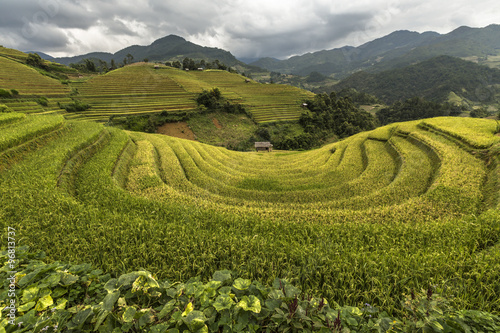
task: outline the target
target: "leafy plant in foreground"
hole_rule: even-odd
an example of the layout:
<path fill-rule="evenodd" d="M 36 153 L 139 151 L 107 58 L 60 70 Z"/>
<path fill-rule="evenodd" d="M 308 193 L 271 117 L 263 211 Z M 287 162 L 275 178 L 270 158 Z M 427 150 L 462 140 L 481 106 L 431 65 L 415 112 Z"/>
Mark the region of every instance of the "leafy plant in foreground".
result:
<path fill-rule="evenodd" d="M 92 331 L 109 332 L 349 332 L 497 332 L 500 327 L 500 317 L 488 313 L 476 311 L 458 311 L 450 307 L 444 298 L 434 294 L 432 289 L 408 296 L 403 305 L 405 310 L 403 318 L 394 318 L 367 303 L 363 308 L 329 304 L 325 299 L 306 295 L 285 280 L 276 279 L 272 287 L 265 286 L 256 281 L 233 277 L 231 270 L 216 271 L 210 281 L 203 283 L 196 277 L 184 282 L 157 281 L 151 273 L 141 270 L 124 274 L 114 278 L 100 270 L 95 270 L 88 264 L 75 265 L 57 262 L 47 264 L 41 261 L 44 257 L 43 253 L 34 254 L 26 247 L 18 247 L 16 251 L 16 272 L 13 279 L 8 279 L 11 269 L 8 251 L 0 253 L 4 265 L 0 270 L 0 278 L 4 281 L 0 290 L 2 314 L 0 330 L 4 332 L 88 332 Z M 15 304 L 16 310 L 13 317 L 10 304 Z M 15 285 L 15 296 L 9 293 Z"/>

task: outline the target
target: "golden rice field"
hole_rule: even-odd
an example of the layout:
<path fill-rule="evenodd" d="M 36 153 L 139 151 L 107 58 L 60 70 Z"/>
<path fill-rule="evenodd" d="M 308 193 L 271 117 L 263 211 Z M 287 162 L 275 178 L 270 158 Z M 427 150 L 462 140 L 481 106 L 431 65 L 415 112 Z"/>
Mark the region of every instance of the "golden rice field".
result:
<path fill-rule="evenodd" d="M 82 119 L 106 122 L 112 116 L 139 115 L 162 112 L 192 112 L 198 108 L 194 98 L 203 90 L 218 87 L 226 98 L 245 105 L 256 123 L 296 120 L 300 117 L 302 101 L 314 95 L 310 92 L 286 85 L 267 85 L 249 81 L 243 76 L 220 70 L 188 71 L 162 66 L 156 69 L 152 64 L 140 63 L 131 65 L 100 75 L 89 78 L 75 79 L 64 85 L 58 80 L 43 75 L 23 63 L 26 57 L 25 53 L 5 48 L 0 48 L 0 89 L 15 89 L 20 93 L 17 98 L 0 99 L 1 104 L 5 104 L 17 112 L 44 113 L 62 113 L 68 119 Z M 58 103 L 67 104 L 72 98 L 90 104 L 91 108 L 83 112 L 68 113 L 58 107 Z M 46 97 L 49 102 L 46 107 L 37 103 L 38 97 Z"/>
<path fill-rule="evenodd" d="M 495 120 L 437 118 L 394 124 L 359 134 L 315 150 L 301 152 L 243 153 L 167 136 L 124 131 L 92 122 L 64 120 L 61 115 L 0 114 L 0 222 L 3 231 L 12 226 L 19 234 L 18 246 L 26 245 L 46 252 L 49 259 L 76 262 L 87 262 L 114 275 L 143 268 L 163 279 L 183 281 L 195 276 L 209 279 L 216 270 L 229 269 L 246 278 L 269 284 L 277 277 L 285 278 L 306 292 L 313 292 L 340 304 L 362 305 L 366 302 L 397 313 L 404 293 L 433 285 L 445 296 L 453 296 L 454 306 L 500 313 L 500 287 L 499 136 L 495 135 Z"/>

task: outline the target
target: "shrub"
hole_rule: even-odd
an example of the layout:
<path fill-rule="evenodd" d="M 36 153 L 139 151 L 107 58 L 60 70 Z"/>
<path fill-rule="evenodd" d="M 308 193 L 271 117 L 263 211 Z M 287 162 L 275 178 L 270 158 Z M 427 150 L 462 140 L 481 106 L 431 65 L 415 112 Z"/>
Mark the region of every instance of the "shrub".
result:
<path fill-rule="evenodd" d="M 3 104 L 0 104 L 0 113 L 4 113 L 13 112 L 13 110 L 9 107 Z"/>
<path fill-rule="evenodd" d="M 42 97 L 38 98 L 36 102 L 39 104 L 43 106 L 48 106 L 48 99 L 45 97 Z"/>
<path fill-rule="evenodd" d="M 477 118 L 483 118 L 488 116 L 489 114 L 485 108 L 481 107 L 482 108 L 475 109 L 470 112 L 470 117 Z"/>
<path fill-rule="evenodd" d="M 0 89 L 0 98 L 8 98 L 12 97 L 11 93 L 8 91 L 4 89 Z"/>
<path fill-rule="evenodd" d="M 68 104 L 64 104 L 58 103 L 59 107 L 66 110 L 68 112 L 76 112 L 85 111 L 91 108 L 91 107 L 89 104 L 76 100 L 73 102 Z"/>
<path fill-rule="evenodd" d="M 18 96 L 19 94 L 19 92 L 15 89 L 11 89 L 10 91 L 12 96 Z"/>

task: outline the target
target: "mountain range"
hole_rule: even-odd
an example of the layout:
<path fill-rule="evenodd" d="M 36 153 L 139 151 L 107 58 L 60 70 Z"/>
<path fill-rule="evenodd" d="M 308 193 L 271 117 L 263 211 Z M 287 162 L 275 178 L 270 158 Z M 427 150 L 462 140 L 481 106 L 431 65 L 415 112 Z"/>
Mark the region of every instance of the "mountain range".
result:
<path fill-rule="evenodd" d="M 500 25 L 490 25 L 484 28 L 460 27 L 447 34 L 441 34 L 434 32 L 426 32 L 422 33 L 407 31 L 396 31 L 386 36 L 374 40 L 357 47 L 348 46 L 329 50 L 325 50 L 292 57 L 285 60 L 279 60 L 271 58 L 264 58 L 250 64 L 261 67 L 272 71 L 305 76 L 315 71 L 325 75 L 341 78 L 361 70 L 374 72 L 406 66 L 441 55 L 447 55 L 482 62 L 487 62 L 489 57 L 500 56 Z"/>
<path fill-rule="evenodd" d="M 94 52 L 78 56 L 68 57 L 53 58 L 45 54 L 37 52 L 42 58 L 60 63 L 66 65 L 73 63 L 78 63 L 86 59 L 101 60 L 110 63 L 113 59 L 117 65 L 122 62 L 129 54 L 132 55 L 134 62 L 141 61 L 148 58 L 148 61 L 166 61 L 181 60 L 187 57 L 196 60 L 207 60 L 211 61 L 218 60 L 226 65 L 234 67 L 239 70 L 249 70 L 250 66 L 238 60 L 228 51 L 217 48 L 201 46 L 185 40 L 184 38 L 174 35 L 170 35 L 156 40 L 151 44 L 147 46 L 134 45 L 127 47 L 114 53 L 100 52 Z"/>
<path fill-rule="evenodd" d="M 360 92 L 371 94 L 376 96 L 385 103 L 391 104 L 399 100 L 405 100 L 415 96 L 419 96 L 435 102 L 459 102 L 465 100 L 482 103 L 496 103 L 500 85 L 500 69 L 479 65 L 473 62 L 445 55 L 441 55 L 409 66 L 373 73 L 360 71 L 342 80 L 337 84 L 321 92 L 340 91 L 347 88 L 353 88 Z"/>
<path fill-rule="evenodd" d="M 493 24 L 483 28 L 460 27 L 447 34 L 440 34 L 436 32 L 425 32 L 421 33 L 404 30 L 398 31 L 356 47 L 349 46 L 309 53 L 284 60 L 280 60 L 273 58 L 262 58 L 249 64 L 242 62 L 228 51 L 217 48 L 201 46 L 190 42 L 179 36 L 171 35 L 161 38 L 146 46 L 133 45 L 113 53 L 97 52 L 71 57 L 53 58 L 46 54 L 39 53 L 43 58 L 67 65 L 80 62 L 84 59 L 99 59 L 109 63 L 112 59 L 119 65 L 129 54 L 133 56 L 133 61 L 142 61 L 146 58 L 150 61 L 164 61 L 181 60 L 187 57 L 197 60 L 202 59 L 212 61 L 217 60 L 242 72 L 253 73 L 269 71 L 306 76 L 313 72 L 317 72 L 337 79 L 341 79 L 359 71 L 375 72 L 408 66 L 441 55 L 447 55 L 494 66 L 500 68 L 500 25 Z"/>

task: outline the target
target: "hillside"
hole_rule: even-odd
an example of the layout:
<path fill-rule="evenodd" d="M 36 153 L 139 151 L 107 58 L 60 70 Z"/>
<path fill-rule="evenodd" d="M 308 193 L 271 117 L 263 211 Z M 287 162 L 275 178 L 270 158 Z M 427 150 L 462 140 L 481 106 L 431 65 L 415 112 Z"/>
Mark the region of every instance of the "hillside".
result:
<path fill-rule="evenodd" d="M 155 69 L 152 64 L 138 63 L 115 70 L 103 75 L 97 74 L 83 77 L 71 69 L 60 65 L 72 73 L 73 80 L 59 80 L 43 74 L 40 70 L 25 64 L 27 55 L 16 50 L 4 49 L 0 51 L 0 89 L 18 89 L 19 96 L 12 98 L 1 98 L 0 103 L 8 106 L 15 111 L 26 112 L 53 112 L 62 113 L 70 119 L 81 118 L 90 120 L 107 121 L 110 116 L 123 116 L 163 112 L 196 111 L 195 96 L 203 90 L 218 87 L 227 98 L 245 104 L 256 123 L 298 119 L 302 110 L 300 106 L 303 100 L 314 95 L 310 92 L 286 85 L 267 85 L 254 82 L 240 75 L 218 70 L 194 71 L 186 71 L 164 66 Z M 89 104 L 91 109 L 79 112 L 68 113 L 61 109 L 58 104 L 66 105 L 73 100 Z M 47 106 L 39 103 L 39 97 L 47 98 Z"/>
<path fill-rule="evenodd" d="M 145 59 L 161 62 L 178 60 L 182 61 L 186 57 L 196 60 L 214 61 L 217 60 L 242 72 L 249 72 L 262 69 L 254 68 L 236 59 L 230 52 L 217 48 L 207 47 L 201 46 L 185 40 L 184 38 L 175 35 L 171 35 L 155 40 L 152 44 L 145 46 L 137 45 L 129 46 L 114 53 L 100 52 L 96 52 L 70 57 L 64 57 L 54 58 L 54 61 L 67 65 L 80 62 L 84 59 L 99 59 L 110 64 L 113 59 L 116 64 L 121 64 L 128 54 L 132 55 L 134 62 L 141 62 Z"/>
<path fill-rule="evenodd" d="M 59 102 L 65 103 L 70 101 L 69 95 L 72 90 L 66 85 L 62 84 L 60 80 L 55 78 L 51 71 L 53 71 L 62 76 L 67 78 L 66 74 L 73 73 L 72 70 L 61 65 L 49 62 L 45 62 L 46 70 L 29 66 L 25 63 L 27 58 L 26 54 L 16 50 L 4 48 L 0 48 L 0 88 L 9 91 L 13 89 L 17 91 L 18 95 L 11 98 L 0 98 L 0 103 L 12 108 L 16 111 L 25 112 L 31 112 L 52 113 L 61 111 L 57 104 Z M 40 100 L 41 96 L 48 99 L 45 101 Z"/>
<path fill-rule="evenodd" d="M 382 71 L 406 66 L 441 55 L 447 55 L 476 61 L 494 67 L 498 67 L 500 44 L 500 25 L 491 25 L 484 28 L 478 28 L 460 27 L 447 34 L 441 35 L 435 32 L 427 32 L 421 33 L 406 31 L 396 31 L 386 36 L 374 40 L 357 47 L 346 47 L 329 50 L 325 50 L 294 57 L 279 61 L 260 60 L 252 63 L 252 65 L 259 66 L 273 71 L 303 75 L 307 75 L 313 71 L 338 78 L 342 78 L 359 70 L 370 71 Z"/>
<path fill-rule="evenodd" d="M 266 85 L 250 81 L 238 74 L 232 74 L 222 70 L 186 71 L 164 66 L 156 69 L 151 65 L 145 64 L 139 64 L 122 68 L 80 83 L 73 83 L 72 87 L 78 89 L 80 99 L 93 106 L 90 110 L 80 113 L 76 113 L 74 117 L 83 117 L 95 120 L 105 121 L 112 115 L 127 115 L 154 112 L 194 111 L 196 109 L 195 96 L 203 90 L 218 87 L 226 97 L 247 106 L 256 123 L 283 120 L 295 120 L 299 118 L 301 110 L 300 106 L 303 99 L 312 96 L 310 92 L 286 85 Z"/>
<path fill-rule="evenodd" d="M 242 153 L 166 136 L 123 131 L 92 122 L 67 121 L 61 116 L 47 116 L 7 113 L 0 116 L 0 226 L 6 231 L 8 226 L 16 231 L 16 247 L 27 246 L 47 253 L 47 259 L 78 263 L 86 262 L 101 270 L 93 273 L 95 277 L 104 270 L 114 276 L 139 269 L 149 270 L 158 279 L 171 281 L 165 287 L 197 276 L 207 280 L 217 271 L 228 269 L 244 279 L 270 285 L 278 276 L 296 285 L 306 294 L 313 292 L 325 297 L 329 304 L 382 307 L 388 313 L 401 313 L 403 294 L 434 286 L 436 292 L 452 298 L 453 305 L 461 309 L 472 309 L 500 313 L 498 299 L 500 262 L 499 167 L 499 129 L 496 121 L 479 119 L 436 118 L 392 125 L 365 132 L 315 150 L 302 152 Z M 88 267 L 81 265 L 61 274 L 59 282 L 45 280 L 47 286 L 57 286 L 50 299 L 65 297 L 54 311 L 81 311 L 80 323 L 106 317 L 114 308 L 121 318 L 125 300 L 119 301 L 111 280 L 106 286 L 106 312 L 81 307 L 89 301 L 70 298 L 71 281 L 96 288 L 105 283 L 92 277 L 86 282 L 75 276 Z M 47 294 L 28 295 L 25 290 L 17 321 L 27 321 L 29 316 L 51 315 Z M 160 315 L 160 308 L 150 312 L 150 323 L 170 319 L 175 310 L 171 309 Z M 184 307 L 198 292 L 181 285 L 172 295 L 186 295 Z M 191 304 L 192 310 L 199 310 L 208 299 L 216 299 L 215 292 L 204 301 Z M 19 288 L 24 286 L 43 270 L 25 278 Z M 147 281 L 133 279 L 136 288 Z M 273 296 L 260 296 L 262 300 L 272 302 Z"/>
<path fill-rule="evenodd" d="M 345 88 L 354 88 L 359 91 L 368 93 L 376 96 L 383 101 L 390 104 L 396 101 L 418 96 L 437 102 L 444 102 L 448 101 L 450 93 L 473 102 L 490 103 L 498 103 L 500 92 L 497 87 L 500 82 L 500 69 L 491 68 L 449 56 L 440 56 L 407 67 L 384 71 L 377 73 L 358 72 L 340 82 L 332 87 L 331 91 L 339 91 Z"/>

